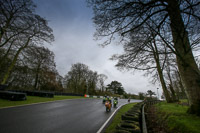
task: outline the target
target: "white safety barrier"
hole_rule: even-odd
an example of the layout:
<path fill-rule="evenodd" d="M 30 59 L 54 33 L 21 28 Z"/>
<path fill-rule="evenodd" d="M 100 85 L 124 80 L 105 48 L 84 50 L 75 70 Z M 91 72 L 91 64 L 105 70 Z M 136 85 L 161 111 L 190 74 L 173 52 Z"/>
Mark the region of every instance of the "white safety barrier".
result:
<path fill-rule="evenodd" d="M 97 96 L 89 95 L 85 95 L 86 97 L 95 98 L 103 98 L 103 96 Z"/>

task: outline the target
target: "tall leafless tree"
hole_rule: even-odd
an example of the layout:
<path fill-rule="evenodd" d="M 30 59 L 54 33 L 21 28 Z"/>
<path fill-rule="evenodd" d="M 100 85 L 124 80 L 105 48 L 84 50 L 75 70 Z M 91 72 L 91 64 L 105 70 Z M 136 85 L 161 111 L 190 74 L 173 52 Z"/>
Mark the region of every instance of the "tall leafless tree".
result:
<path fill-rule="evenodd" d="M 162 39 L 166 42 L 165 35 L 170 35 L 171 37 L 169 48 L 175 53 L 179 71 L 188 95 L 190 103 L 189 113 L 200 114 L 199 107 L 200 109 L 200 72 L 194 59 L 192 51 L 192 45 L 199 45 L 200 9 L 200 2 L 197 0 L 142 0 L 125 0 L 121 1 L 111 0 L 88 0 L 88 2 L 93 8 L 95 17 L 93 19 L 96 26 L 97 31 L 95 35 L 97 38 L 108 37 L 104 44 L 108 44 L 117 36 L 121 36 L 121 43 L 123 43 L 122 41 L 127 39 L 132 32 L 138 32 L 142 26 L 146 23 L 154 23 L 156 26 L 156 28 L 152 27 L 153 31 L 160 33 Z"/>
<path fill-rule="evenodd" d="M 0 15 L 2 23 L 0 29 L 0 47 L 6 50 L 4 58 L 6 58 L 6 57 L 11 50 L 15 52 L 12 59 L 11 63 L 3 77 L 1 84 L 5 84 L 18 58 L 23 50 L 27 48 L 30 44 L 41 44 L 44 42 L 49 42 L 49 43 L 53 41 L 54 37 L 52 33 L 52 30 L 48 25 L 46 20 L 38 15 L 34 13 L 35 6 L 32 2 L 31 0 L 16 1 L 14 0 L 1 0 L 0 7 Z"/>
<path fill-rule="evenodd" d="M 121 55 L 114 55 L 112 59 L 118 60 L 118 63 L 115 65 L 120 69 L 125 69 L 123 68 L 130 70 L 130 69 L 141 70 L 146 71 L 147 74 L 152 76 L 153 75 L 157 75 L 159 76 L 155 76 L 155 79 L 160 82 L 167 101 L 168 102 L 174 102 L 171 98 L 165 81 L 163 72 L 165 67 L 164 67 L 166 63 L 166 58 L 167 56 L 170 52 L 166 47 L 165 45 L 162 45 L 163 41 L 160 41 L 160 38 L 148 29 L 143 27 L 143 31 L 141 31 L 137 38 L 132 38 L 130 42 L 124 44 L 124 53 Z M 144 36 L 146 36 L 145 40 Z"/>
<path fill-rule="evenodd" d="M 39 84 L 39 81 L 42 82 L 41 79 L 49 81 L 48 80 L 48 76 L 47 79 L 44 79 L 45 75 L 49 76 L 50 79 L 50 75 L 46 73 L 50 73 L 50 72 L 55 75 L 56 71 L 56 67 L 54 59 L 54 53 L 47 48 L 46 48 L 42 46 L 41 47 L 33 45 L 34 46 L 30 46 L 25 50 L 24 55 L 24 60 L 29 63 L 29 68 L 33 70 L 34 84 L 34 89 L 36 89 L 36 90 L 40 88 L 41 84 Z M 56 83 L 56 82 L 57 81 L 53 82 Z M 55 77 L 54 78 L 55 80 Z"/>
<path fill-rule="evenodd" d="M 99 85 L 101 92 L 102 92 L 106 91 L 104 90 L 105 86 L 104 83 L 105 81 L 108 77 L 104 74 L 99 74 L 98 78 L 99 84 Z"/>

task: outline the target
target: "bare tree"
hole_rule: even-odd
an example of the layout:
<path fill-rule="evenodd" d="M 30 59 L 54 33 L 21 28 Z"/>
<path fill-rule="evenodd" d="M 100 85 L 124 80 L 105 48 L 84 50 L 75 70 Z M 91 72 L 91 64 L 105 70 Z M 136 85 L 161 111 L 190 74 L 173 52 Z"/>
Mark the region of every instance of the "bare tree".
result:
<path fill-rule="evenodd" d="M 107 76 L 103 74 L 100 74 L 100 75 L 95 71 L 90 70 L 88 66 L 84 64 L 80 63 L 75 63 L 77 64 L 72 64 L 70 71 L 66 74 L 64 79 L 65 81 L 65 87 L 68 91 L 68 92 L 84 94 L 88 94 L 92 95 L 97 93 L 98 85 L 100 82 L 100 87 L 104 87 L 104 82 L 107 78 Z"/>
<path fill-rule="evenodd" d="M 175 59 L 173 55 L 167 55 L 166 57 L 166 61 L 165 70 L 166 74 L 165 72 L 166 78 L 165 78 L 167 83 L 168 80 L 168 87 L 171 93 L 171 96 L 174 102 L 177 102 L 178 98 L 177 99 L 176 93 L 174 89 L 174 84 L 172 80 L 173 80 L 172 77 L 173 71 L 177 68 L 176 65 L 177 67 Z M 175 68 L 174 70 L 172 69 Z"/>
<path fill-rule="evenodd" d="M 52 33 L 52 29 L 47 25 L 47 21 L 43 18 L 33 13 L 35 7 L 31 0 L 18 1 L 10 0 L 4 0 L 0 2 L 2 3 L 0 10 L 1 10 L 2 24 L 0 28 L 1 28 L 0 38 L 1 42 L 0 46 L 5 49 L 7 49 L 6 55 L 12 50 L 12 52 L 15 51 L 15 53 L 11 62 L 11 63 L 3 77 L 1 84 L 5 84 L 17 60 L 22 51 L 27 48 L 28 45 L 33 44 L 41 44 L 44 42 L 49 42 L 53 41 L 54 38 Z"/>
<path fill-rule="evenodd" d="M 30 46 L 25 50 L 24 55 L 26 57 L 24 57 L 27 62 L 29 62 L 29 67 L 33 70 L 34 84 L 34 89 L 39 89 L 42 84 L 41 85 L 42 81 L 40 80 L 44 79 L 43 80 L 48 81 L 48 80 L 51 76 L 49 75 L 53 75 L 56 76 L 56 67 L 54 59 L 54 53 L 47 48 L 43 47 L 41 47 L 33 45 L 34 46 Z M 45 75 L 48 75 L 47 79 L 45 79 L 44 80 Z M 57 78 L 55 77 L 53 77 L 53 81 L 54 80 Z M 56 82 L 57 81 L 54 81 L 54 85 Z"/>
<path fill-rule="evenodd" d="M 33 14 L 35 7 L 35 6 L 32 1 L 33 0 L 25 0 L 21 1 L 11 0 L 1 0 L 0 3 L 0 24 L 1 22 L 0 29 L 0 47 L 3 47 L 4 45 L 8 45 L 15 37 L 24 32 L 26 32 L 26 30 L 30 28 L 30 25 L 27 24 L 27 22 L 31 17 Z"/>
<path fill-rule="evenodd" d="M 59 83 L 60 76 L 57 71 L 54 59 L 54 53 L 47 48 L 41 46 L 31 45 L 32 46 L 28 46 L 25 50 L 21 52 L 21 54 L 16 62 L 16 63 L 8 79 L 8 82 L 12 88 L 26 89 L 49 90 L 53 90 L 51 91 L 57 90 L 61 90 L 62 88 Z"/>
<path fill-rule="evenodd" d="M 200 86 L 199 82 L 200 76 L 200 72 L 194 59 L 192 51 L 192 47 L 194 44 L 199 45 L 199 39 L 200 13 L 200 2 L 197 0 L 188 1 L 186 0 L 143 0 L 145 1 L 137 0 L 126 0 L 122 1 L 110 0 L 88 0 L 88 2 L 93 8 L 95 16 L 94 17 L 94 22 L 96 25 L 97 31 L 95 35 L 99 38 L 108 37 L 108 38 L 104 44 L 109 44 L 118 34 L 121 38 L 121 41 L 126 40 L 129 36 L 131 32 L 137 33 L 140 27 L 147 23 L 152 23 L 152 22 L 156 25 L 156 29 L 152 27 L 155 32 L 162 33 L 160 37 L 166 42 L 165 35 L 171 35 L 172 38 L 170 44 L 168 46 L 176 55 L 177 62 L 179 71 L 188 95 L 190 103 L 190 107 L 189 112 L 194 113 L 200 115 L 200 110 L 199 112 L 200 104 Z"/>
<path fill-rule="evenodd" d="M 117 60 L 119 62 L 115 65 L 120 69 L 124 69 L 133 70 L 131 69 L 146 71 L 147 74 L 153 76 L 151 75 L 158 75 L 158 78 L 155 76 L 156 81 L 160 81 L 163 90 L 166 98 L 167 102 L 173 102 L 173 101 L 170 96 L 164 77 L 163 70 L 164 72 L 164 67 L 166 63 L 166 57 L 170 52 L 165 45 L 162 45 L 163 42 L 161 41 L 159 37 L 155 37 L 157 36 L 147 28 L 143 28 L 143 31 L 141 31 L 137 38 L 132 38 L 129 43 L 124 44 L 124 53 L 120 55 L 114 55 L 112 59 Z M 143 39 L 145 35 L 147 39 Z"/>
<path fill-rule="evenodd" d="M 108 77 L 104 74 L 100 74 L 98 75 L 98 79 L 100 86 L 101 93 L 102 92 L 104 92 L 105 85 L 104 84 L 105 81 Z"/>
<path fill-rule="evenodd" d="M 71 90 L 74 93 L 80 93 L 85 94 L 88 88 L 89 78 L 89 74 L 90 76 L 89 71 L 90 71 L 88 66 L 84 64 L 80 63 L 76 63 L 71 66 L 71 70 L 65 75 L 65 78 L 67 89 Z"/>

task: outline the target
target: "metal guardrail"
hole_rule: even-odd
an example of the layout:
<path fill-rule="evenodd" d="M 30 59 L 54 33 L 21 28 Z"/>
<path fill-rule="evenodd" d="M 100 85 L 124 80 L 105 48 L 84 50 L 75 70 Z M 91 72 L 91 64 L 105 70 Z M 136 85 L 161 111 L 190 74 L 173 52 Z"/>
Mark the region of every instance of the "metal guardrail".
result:
<path fill-rule="evenodd" d="M 148 133 L 146 123 L 145 114 L 144 109 L 146 105 L 147 107 L 155 104 L 161 102 L 158 100 L 151 100 L 144 102 L 144 103 L 142 107 L 142 132 L 144 133 Z"/>
<path fill-rule="evenodd" d="M 145 117 L 144 108 L 146 104 L 144 103 L 142 107 L 142 132 L 144 133 L 148 133 L 147 130 L 146 122 Z"/>

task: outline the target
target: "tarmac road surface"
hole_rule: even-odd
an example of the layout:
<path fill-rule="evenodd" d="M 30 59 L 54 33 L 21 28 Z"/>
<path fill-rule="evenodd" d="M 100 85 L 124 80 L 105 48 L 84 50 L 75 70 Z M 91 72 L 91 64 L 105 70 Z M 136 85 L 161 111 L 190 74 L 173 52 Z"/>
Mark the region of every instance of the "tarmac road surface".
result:
<path fill-rule="evenodd" d="M 102 99 L 75 99 L 73 100 L 68 100 L 58 101 L 46 103 L 15 107 L 7 108 L 0 109 L 0 133 L 96 133 L 113 112 L 117 108 L 112 108 L 111 112 L 106 112 L 105 106 L 102 103 Z M 127 103 L 127 100 L 119 99 L 119 103 L 118 106 L 122 104 Z M 138 100 L 131 100 L 131 102 L 138 102 Z"/>

